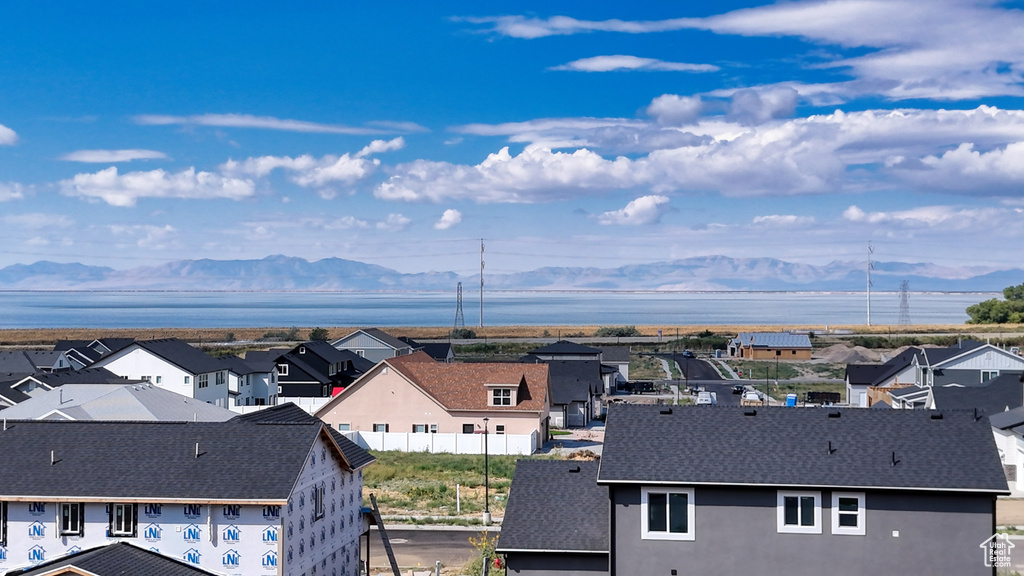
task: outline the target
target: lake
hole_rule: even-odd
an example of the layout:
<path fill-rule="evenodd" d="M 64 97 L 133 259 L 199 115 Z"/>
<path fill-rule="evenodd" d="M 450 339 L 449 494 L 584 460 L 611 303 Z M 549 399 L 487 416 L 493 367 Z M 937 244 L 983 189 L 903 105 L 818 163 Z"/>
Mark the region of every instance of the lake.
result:
<path fill-rule="evenodd" d="M 311 326 L 453 326 L 456 314 L 456 294 L 445 292 L 195 292 L 149 291 L 86 292 L 70 291 L 0 291 L 0 328 L 217 328 Z M 835 292 L 686 292 L 497 291 L 485 293 L 483 325 L 699 325 L 710 324 L 819 325 L 864 324 L 866 319 L 865 293 Z M 958 324 L 967 321 L 966 306 L 1001 295 L 994 293 L 909 293 L 910 324 Z M 898 324 L 901 296 L 895 292 L 872 293 L 872 325 Z M 465 292 L 463 309 L 466 327 L 478 326 L 480 318 L 479 292 Z"/>

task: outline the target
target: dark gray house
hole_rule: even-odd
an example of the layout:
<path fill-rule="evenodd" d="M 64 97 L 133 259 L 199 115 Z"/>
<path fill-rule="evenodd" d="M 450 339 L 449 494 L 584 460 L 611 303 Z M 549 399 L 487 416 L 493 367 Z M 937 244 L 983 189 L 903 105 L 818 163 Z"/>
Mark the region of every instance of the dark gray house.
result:
<path fill-rule="evenodd" d="M 536 554 L 526 556 L 517 574 L 545 575 L 562 574 L 658 575 L 757 574 L 793 576 L 891 574 L 906 573 L 958 576 L 992 574 L 979 547 L 995 533 L 995 497 L 1009 493 L 988 420 L 969 411 L 932 411 L 716 407 L 686 407 L 615 405 L 609 410 L 604 447 L 595 484 L 607 488 L 609 500 L 608 570 L 565 569 L 556 560 L 540 566 Z M 573 527 L 546 517 L 536 528 L 552 535 Z M 520 561 L 511 544 L 500 542 L 501 548 L 510 550 L 509 567 Z M 520 522 L 511 500 L 505 522 Z M 553 536 L 547 548 L 557 551 L 560 542 Z"/>
<path fill-rule="evenodd" d="M 272 357 L 277 366 L 279 394 L 282 397 L 329 397 L 339 390 L 350 384 L 360 375 L 374 366 L 373 362 L 357 355 L 349 350 L 340 350 L 325 341 L 308 341 L 300 344 L 290 350 L 272 350 L 268 352 L 249 351 L 245 358 L 258 363 Z"/>

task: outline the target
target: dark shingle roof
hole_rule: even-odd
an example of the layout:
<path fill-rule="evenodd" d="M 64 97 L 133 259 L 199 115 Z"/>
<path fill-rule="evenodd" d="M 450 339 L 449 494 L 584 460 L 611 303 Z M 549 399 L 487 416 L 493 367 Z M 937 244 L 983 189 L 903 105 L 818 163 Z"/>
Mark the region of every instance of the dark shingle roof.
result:
<path fill-rule="evenodd" d="M 117 375 L 105 368 L 87 368 L 77 371 L 67 371 L 39 374 L 35 375 L 34 379 L 46 385 L 53 387 L 57 387 L 65 385 L 86 384 L 105 384 L 124 383 L 127 381 L 122 377 Z"/>
<path fill-rule="evenodd" d="M 240 418 L 223 422 L 191 422 L 181 423 L 145 422 L 8 421 L 6 430 L 0 431 L 0 449 L 6 469 L 19 470 L 19 474 L 0 474 L 0 499 L 6 496 L 47 498 L 69 496 L 160 501 L 173 498 L 237 501 L 267 500 L 284 501 L 290 494 L 310 449 L 324 427 L 324 423 L 311 418 L 304 423 L 269 423 Z M 245 478 L 244 482 L 229 481 L 231 477 Z M 57 463 L 51 464 L 51 450 Z M 253 446 L 262 447 L 254 453 Z"/>
<path fill-rule="evenodd" d="M 553 460 L 518 460 L 497 547 L 497 552 L 516 551 L 539 551 L 608 552 L 609 501 L 607 487 L 596 484 L 598 462 Z"/>
<path fill-rule="evenodd" d="M 984 342 L 972 340 L 965 340 L 944 348 L 922 348 L 923 355 L 927 360 L 928 365 L 935 365 L 949 360 L 955 357 L 986 345 Z"/>
<path fill-rule="evenodd" d="M 217 359 L 177 338 L 167 338 L 144 341 L 136 341 L 134 344 L 169 362 L 194 374 L 210 373 L 226 369 Z M 105 358 L 111 357 L 115 354 L 108 354 Z"/>
<path fill-rule="evenodd" d="M 235 418 L 241 421 L 265 423 L 304 423 L 321 421 L 296 405 L 291 402 L 271 407 Z M 332 437 L 337 443 L 343 454 L 353 469 L 361 468 L 375 461 L 374 457 L 338 431 L 327 427 Z"/>
<path fill-rule="evenodd" d="M 1024 405 L 1024 385 L 1020 374 L 1012 373 L 1002 375 L 986 382 L 984 386 L 959 387 L 955 386 L 941 387 L 933 387 L 931 391 L 936 409 L 978 409 L 986 415 L 993 414 Z"/>
<path fill-rule="evenodd" d="M 0 351 L 0 373 L 25 374 L 31 374 L 37 371 L 35 363 L 31 360 L 25 352 L 19 350 L 17 351 Z"/>
<path fill-rule="evenodd" d="M 939 411 L 831 409 L 712 407 L 702 406 L 678 407 L 614 405 L 609 408 L 599 482 L 653 482 L 703 484 L 918 489 L 984 491 L 1006 493 L 1006 482 L 987 418 L 976 419 L 972 411 Z"/>
<path fill-rule="evenodd" d="M 630 361 L 630 348 L 626 346 L 613 346 L 611 347 L 601 347 L 602 355 L 602 361 L 606 362 L 625 363 Z"/>
<path fill-rule="evenodd" d="M 556 342 L 530 351 L 529 354 L 541 355 L 560 354 L 582 354 L 595 355 L 603 352 L 599 349 L 564 340 L 560 340 Z"/>
<path fill-rule="evenodd" d="M 600 370 L 601 366 L 596 360 L 590 361 L 571 360 L 569 361 L 555 361 L 545 362 L 548 366 L 550 375 L 552 404 L 568 404 L 572 402 L 587 402 L 592 395 L 603 390 L 603 383 Z"/>
<path fill-rule="evenodd" d="M 30 569 L 18 569 L 5 573 L 9 576 L 40 576 L 65 567 L 69 569 L 73 567 L 95 576 L 124 576 L 128 575 L 147 576 L 207 576 L 216 574 L 177 559 L 124 542 L 117 542 L 110 544 L 85 550 L 34 566 Z"/>
<path fill-rule="evenodd" d="M 990 423 L 994 428 L 1003 429 L 1012 429 L 1024 424 L 1024 407 L 1018 407 L 1007 411 L 999 412 L 992 414 L 989 418 Z"/>

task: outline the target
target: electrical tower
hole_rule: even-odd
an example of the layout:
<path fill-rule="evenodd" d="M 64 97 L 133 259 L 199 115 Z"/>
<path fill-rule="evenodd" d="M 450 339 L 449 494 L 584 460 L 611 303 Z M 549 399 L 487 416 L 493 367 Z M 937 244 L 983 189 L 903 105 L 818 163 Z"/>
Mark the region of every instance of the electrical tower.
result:
<path fill-rule="evenodd" d="M 866 271 L 867 271 L 866 293 L 867 299 L 867 326 L 871 326 L 871 289 L 872 285 L 871 276 L 871 272 L 874 268 L 874 264 L 872 257 L 874 250 L 872 243 L 868 240 L 868 255 Z"/>
<path fill-rule="evenodd" d="M 457 285 L 457 307 L 454 324 L 455 330 L 465 327 L 465 324 L 463 310 L 463 295 L 462 284 L 460 281 Z"/>
<path fill-rule="evenodd" d="M 905 280 L 901 282 L 900 289 L 900 304 L 898 322 L 899 325 L 905 326 L 910 324 L 909 297 L 909 280 Z"/>

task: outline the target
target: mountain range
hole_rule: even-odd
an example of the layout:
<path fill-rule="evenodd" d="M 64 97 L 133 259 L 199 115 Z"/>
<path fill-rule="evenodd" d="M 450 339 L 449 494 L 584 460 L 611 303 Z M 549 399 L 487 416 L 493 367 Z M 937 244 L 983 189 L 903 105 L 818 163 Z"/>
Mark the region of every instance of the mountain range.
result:
<path fill-rule="evenodd" d="M 310 261 L 297 257 L 276 255 L 256 260 L 184 260 L 120 270 L 77 263 L 40 262 L 13 265 L 0 269 L 0 290 L 158 290 L 218 291 L 248 290 L 263 291 L 292 290 L 343 291 L 448 291 L 462 281 L 469 290 L 479 285 L 479 275 L 461 276 L 453 272 L 404 273 L 377 265 L 337 258 Z M 490 290 L 753 291 L 863 291 L 866 285 L 865 261 L 835 261 L 825 265 L 795 263 L 769 258 L 734 258 L 723 256 L 706 256 L 609 268 L 585 267 L 546 267 L 524 272 L 485 275 L 485 286 Z M 981 267 L 947 267 L 929 263 L 875 262 L 872 272 L 873 290 L 898 291 L 902 281 L 908 281 L 912 291 L 965 291 L 994 292 L 1024 282 L 1024 270 Z"/>

